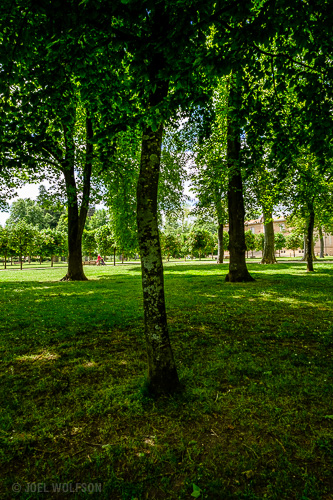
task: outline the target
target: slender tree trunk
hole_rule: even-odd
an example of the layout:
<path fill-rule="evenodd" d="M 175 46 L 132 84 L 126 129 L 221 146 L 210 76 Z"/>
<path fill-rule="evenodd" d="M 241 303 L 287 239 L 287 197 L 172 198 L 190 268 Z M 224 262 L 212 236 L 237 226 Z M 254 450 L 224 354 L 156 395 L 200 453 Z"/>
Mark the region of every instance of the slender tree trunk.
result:
<path fill-rule="evenodd" d="M 7 266 L 7 253 L 5 253 L 4 267 L 6 270 Z"/>
<path fill-rule="evenodd" d="M 273 264 L 277 262 L 275 257 L 274 240 L 274 229 L 273 222 L 272 213 L 265 213 L 265 210 L 263 215 L 264 219 L 264 245 L 263 256 L 261 262 L 263 264 Z"/>
<path fill-rule="evenodd" d="M 23 265 L 23 258 L 21 253 L 19 257 L 20 263 L 20 268 L 22 271 Z"/>
<path fill-rule="evenodd" d="M 83 189 L 81 206 L 79 211 L 76 181 L 75 182 L 74 159 L 75 149 L 73 127 L 71 130 L 64 124 L 64 130 L 66 154 L 63 170 L 65 178 L 68 203 L 68 270 L 62 281 L 80 281 L 87 280 L 83 270 L 82 257 L 82 236 L 88 210 L 90 191 L 90 181 L 92 168 L 93 154 L 93 146 L 92 142 L 93 136 L 92 122 L 87 111 L 86 126 L 86 157 L 83 175 Z"/>
<path fill-rule="evenodd" d="M 313 227 L 315 215 L 312 204 L 309 202 L 308 206 L 309 212 L 306 228 L 304 236 L 304 252 L 301 261 L 307 262 L 307 270 L 310 271 L 309 267 L 313 269 L 313 263 L 316 259 L 314 252 L 314 244 L 313 237 L 314 225 Z M 309 229 L 311 232 L 311 236 L 310 238 Z M 311 240 L 311 247 L 309 245 Z"/>
<path fill-rule="evenodd" d="M 53 255 L 51 255 L 51 267 L 53 267 Z"/>
<path fill-rule="evenodd" d="M 114 248 L 114 253 L 113 258 L 114 262 L 114 266 L 116 266 L 116 248 Z"/>
<path fill-rule="evenodd" d="M 307 270 L 308 272 L 312 272 L 314 271 L 313 264 L 313 235 L 314 227 L 315 215 L 313 207 L 313 203 L 309 204 L 308 205 L 309 211 L 309 215 L 307 224 L 306 241 L 306 245 L 308 250 L 307 255 Z"/>
<path fill-rule="evenodd" d="M 324 240 L 322 227 L 323 226 L 319 225 L 319 229 L 320 247 L 320 258 L 324 258 L 325 256 Z"/>
<path fill-rule="evenodd" d="M 156 394 L 171 393 L 175 391 L 179 385 L 179 381 L 169 338 L 165 305 L 163 268 L 158 228 L 157 205 L 157 198 L 162 136 L 162 124 L 155 132 L 150 127 L 146 126 L 143 131 L 140 171 L 137 188 L 137 213 L 138 235 L 141 261 L 145 331 L 148 359 L 148 384 L 151 391 Z"/>
<path fill-rule="evenodd" d="M 229 251 L 230 255 L 229 268 L 229 272 L 226 277 L 226 281 L 233 282 L 245 282 L 254 281 L 247 269 L 245 256 L 246 250 L 244 226 L 244 219 L 245 215 L 243 195 L 242 179 L 240 165 L 240 131 L 234 124 L 229 112 L 228 116 L 227 139 L 227 153 L 228 175 L 228 201 L 229 223 Z M 231 86 L 229 98 L 232 106 L 233 91 Z"/>
<path fill-rule="evenodd" d="M 223 263 L 224 257 L 224 252 L 223 233 L 223 223 L 218 225 L 218 247 L 217 264 L 219 264 Z"/>

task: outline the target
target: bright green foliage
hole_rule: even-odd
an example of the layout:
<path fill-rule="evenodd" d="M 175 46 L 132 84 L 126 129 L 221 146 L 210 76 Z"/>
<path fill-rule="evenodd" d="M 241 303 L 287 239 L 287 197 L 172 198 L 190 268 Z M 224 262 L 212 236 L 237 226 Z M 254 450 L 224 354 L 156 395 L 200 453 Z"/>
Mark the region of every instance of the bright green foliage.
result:
<path fill-rule="evenodd" d="M 51 265 L 53 264 L 52 257 L 55 256 L 59 256 L 64 254 L 66 250 L 66 239 L 64 234 L 58 231 L 50 229 L 46 229 L 36 233 L 33 246 L 34 252 L 37 255 L 39 255 L 41 260 L 46 257 L 49 257 L 51 260 Z"/>
<path fill-rule="evenodd" d="M 85 253 L 89 256 L 89 260 L 91 260 L 91 256 L 96 256 L 97 254 L 97 250 L 96 233 L 99 229 L 95 229 L 87 230 L 85 229 L 83 232 L 82 248 L 84 253 Z"/>
<path fill-rule="evenodd" d="M 168 261 L 171 257 L 176 258 L 180 256 L 181 252 L 181 242 L 180 237 L 173 234 L 168 234 L 160 233 L 160 237 L 161 245 L 162 255 L 166 256 Z"/>
<path fill-rule="evenodd" d="M 5 268 L 6 266 L 6 262 L 7 256 L 10 251 L 9 240 L 9 233 L 7 228 L 2 228 L 4 227 L 0 226 L 0 255 L 4 257 L 5 261 L 4 262 Z"/>
<path fill-rule="evenodd" d="M 255 235 L 255 250 L 263 252 L 264 248 L 264 242 L 265 236 L 264 238 L 264 233 L 258 233 L 256 234 Z"/>
<path fill-rule="evenodd" d="M 9 245 L 19 256 L 21 264 L 21 270 L 22 268 L 22 256 L 28 254 L 32 249 L 34 244 L 34 240 L 37 230 L 26 222 L 22 220 L 16 223 L 12 228 L 9 234 Z"/>
<path fill-rule="evenodd" d="M 110 218 L 107 210 L 103 209 L 99 209 L 101 210 L 96 210 L 94 214 L 89 218 L 87 218 L 86 225 L 86 229 L 89 230 L 95 230 L 109 223 Z"/>
<path fill-rule="evenodd" d="M 275 249 L 279 251 L 279 255 L 280 253 L 280 251 L 284 248 L 286 248 L 286 236 L 281 232 L 275 232 L 274 235 L 274 243 Z"/>
<path fill-rule="evenodd" d="M 286 248 L 293 251 L 293 255 L 295 256 L 295 251 L 303 246 L 303 238 L 299 233 L 298 231 L 294 230 L 292 232 L 286 235 Z"/>
<path fill-rule="evenodd" d="M 256 236 L 250 229 L 246 231 L 245 232 L 245 243 L 247 248 L 247 252 L 251 251 L 253 252 L 256 248 Z"/>
<path fill-rule="evenodd" d="M 189 245 L 192 255 L 198 255 L 200 259 L 204 255 L 211 249 L 212 240 L 212 236 L 208 231 L 200 230 L 192 230 L 189 236 Z"/>
<path fill-rule="evenodd" d="M 33 200 L 28 198 L 26 199 L 19 199 L 13 202 L 10 209 L 10 215 L 6 222 L 7 227 L 12 227 L 19 221 L 24 221 L 40 230 L 48 228 L 57 223 L 54 216 L 47 212 Z"/>
<path fill-rule="evenodd" d="M 95 234 L 95 238 L 97 245 L 98 251 L 101 255 L 106 256 L 112 255 L 117 247 L 117 244 L 113 234 L 111 225 L 109 224 L 103 226 L 96 230 Z"/>

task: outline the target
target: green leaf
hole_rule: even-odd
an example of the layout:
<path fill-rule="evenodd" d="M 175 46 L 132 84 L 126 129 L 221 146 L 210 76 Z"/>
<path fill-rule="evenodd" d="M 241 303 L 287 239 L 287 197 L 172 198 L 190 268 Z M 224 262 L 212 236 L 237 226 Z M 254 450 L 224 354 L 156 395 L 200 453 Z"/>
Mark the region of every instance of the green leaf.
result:
<path fill-rule="evenodd" d="M 325 415 L 324 418 L 332 419 L 333 421 L 333 415 Z"/>
<path fill-rule="evenodd" d="M 197 486 L 198 485 L 193 484 L 193 491 L 191 495 L 191 496 L 195 498 L 199 498 L 200 495 L 202 490 Z"/>

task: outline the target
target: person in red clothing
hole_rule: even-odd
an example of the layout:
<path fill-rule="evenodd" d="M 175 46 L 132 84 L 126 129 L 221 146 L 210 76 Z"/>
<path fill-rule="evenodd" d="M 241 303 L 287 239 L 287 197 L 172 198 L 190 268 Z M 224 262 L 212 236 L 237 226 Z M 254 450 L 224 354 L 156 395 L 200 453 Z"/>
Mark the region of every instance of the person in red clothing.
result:
<path fill-rule="evenodd" d="M 96 265 L 100 265 L 101 263 L 101 258 L 100 254 L 98 254 L 97 261 L 96 260 Z"/>

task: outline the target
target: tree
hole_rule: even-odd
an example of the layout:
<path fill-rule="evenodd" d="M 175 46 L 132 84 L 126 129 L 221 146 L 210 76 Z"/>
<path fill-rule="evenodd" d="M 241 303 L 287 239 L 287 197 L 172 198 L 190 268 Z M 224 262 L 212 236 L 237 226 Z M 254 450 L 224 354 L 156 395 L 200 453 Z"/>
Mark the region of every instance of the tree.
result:
<path fill-rule="evenodd" d="M 10 208 L 10 215 L 6 222 L 6 226 L 13 227 L 19 221 L 24 221 L 40 230 L 50 227 L 52 219 L 37 203 L 37 202 L 28 198 L 26 199 L 19 199 L 13 202 Z"/>
<path fill-rule="evenodd" d="M 293 255 L 295 258 L 295 251 L 303 246 L 303 238 L 299 234 L 297 231 L 291 231 L 290 233 L 286 235 L 286 248 L 293 251 Z"/>
<path fill-rule="evenodd" d="M 251 249 L 252 253 L 252 257 L 253 255 L 253 250 L 255 250 L 256 246 L 255 234 L 249 229 L 250 230 L 245 231 L 245 242 L 247 250 L 247 256 L 248 258 L 248 253 Z"/>
<path fill-rule="evenodd" d="M 160 233 L 161 235 L 161 245 L 162 255 L 166 255 L 168 262 L 170 258 L 170 256 L 174 258 L 178 257 L 180 253 L 180 242 L 179 237 L 176 236 L 172 234 L 168 234 Z"/>
<path fill-rule="evenodd" d="M 240 151 L 241 147 L 240 136 L 241 132 L 236 111 L 239 107 L 238 101 L 240 100 L 240 84 L 238 75 L 231 75 L 230 81 L 229 102 L 227 133 L 227 153 L 228 175 L 228 202 L 229 224 L 229 250 L 230 254 L 229 271 L 226 277 L 226 281 L 233 282 L 245 282 L 254 281 L 247 269 L 245 258 L 246 248 L 244 226 L 244 216 L 245 212 L 244 207 L 242 175 L 240 161 Z"/>
<path fill-rule="evenodd" d="M 113 254 L 114 258 L 114 266 L 115 264 L 115 257 L 117 246 L 114 236 L 112 232 L 112 228 L 110 224 L 108 224 L 101 227 L 95 231 L 95 239 L 97 244 L 98 252 L 105 256 Z"/>
<path fill-rule="evenodd" d="M 95 229 L 87 230 L 85 229 L 83 232 L 83 252 L 87 253 L 89 257 L 89 260 L 91 260 L 91 256 L 97 254 L 97 250 L 96 233 L 99 229 Z M 100 226 L 103 227 L 105 226 Z"/>
<path fill-rule="evenodd" d="M 261 251 L 263 256 L 265 240 L 265 237 L 264 233 L 258 233 L 256 234 L 255 235 L 255 250 L 257 251 Z"/>
<path fill-rule="evenodd" d="M 275 233 L 274 238 L 275 247 L 279 252 L 279 258 L 280 256 L 281 250 L 286 247 L 286 239 L 285 235 L 281 232 L 277 232 L 279 233 Z"/>
<path fill-rule="evenodd" d="M 4 268 L 6 269 L 7 260 L 7 256 L 10 250 L 9 241 L 9 234 L 8 229 L 4 228 L 0 225 L 0 255 L 4 256 Z"/>
<path fill-rule="evenodd" d="M 24 221 L 19 221 L 16 225 L 11 228 L 9 235 L 9 245 L 19 256 L 20 265 L 21 271 L 23 263 L 22 256 L 28 252 L 33 245 L 34 239 L 36 233 L 36 229 Z"/>
<path fill-rule="evenodd" d="M 204 256 L 207 249 L 211 242 L 211 234 L 207 231 L 201 230 L 194 228 L 191 232 L 189 236 L 189 243 L 192 254 L 198 254 L 200 261 L 203 254 Z"/>

